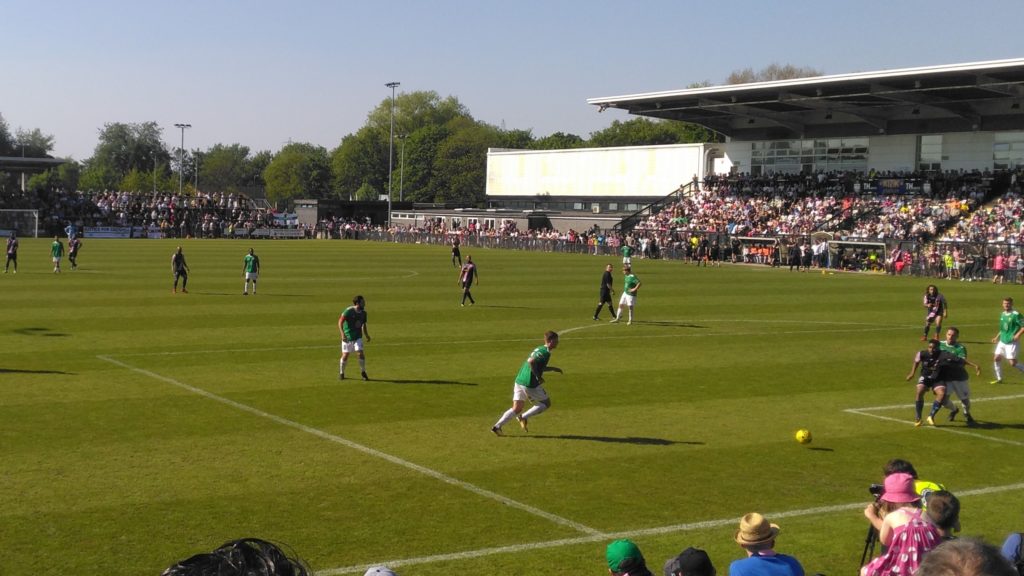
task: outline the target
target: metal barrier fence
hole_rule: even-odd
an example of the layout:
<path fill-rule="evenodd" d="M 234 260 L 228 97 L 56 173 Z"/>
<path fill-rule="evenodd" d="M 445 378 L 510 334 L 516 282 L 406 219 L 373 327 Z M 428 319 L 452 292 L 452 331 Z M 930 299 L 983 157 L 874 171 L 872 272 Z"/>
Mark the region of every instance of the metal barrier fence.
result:
<path fill-rule="evenodd" d="M 851 249 L 843 247 L 844 241 L 833 241 L 826 256 L 812 260 L 810 268 L 876 272 L 901 275 L 971 281 L 984 281 L 993 279 L 992 259 L 998 253 L 1006 254 L 1004 280 L 1010 283 L 1024 282 L 1024 247 L 1009 243 L 977 243 L 942 241 L 924 243 L 908 241 L 891 241 L 877 240 L 878 250 L 854 247 L 858 242 L 850 240 Z M 722 233 L 715 236 L 718 242 L 707 247 L 708 261 L 783 266 L 790 267 L 788 246 L 798 242 L 810 243 L 810 238 L 794 236 L 772 239 L 764 238 L 754 242 Z M 592 245 L 576 240 L 537 238 L 529 236 L 501 237 L 466 235 L 461 238 L 462 251 L 477 249 L 498 249 L 621 257 L 619 246 L 610 244 Z M 359 231 L 352 239 L 394 243 L 450 246 L 451 236 L 423 232 L 405 231 L 392 234 L 380 231 Z M 636 258 L 648 257 L 667 260 L 696 261 L 701 255 L 689 245 L 673 243 L 669 246 L 657 246 L 650 254 L 633 253 Z M 907 264 L 899 270 L 889 261 L 895 248 L 910 254 Z M 957 253 L 961 256 L 950 264 L 944 257 L 948 249 L 949 254 Z M 760 251 L 742 249 L 744 244 L 761 247 Z M 690 232 L 679 232 L 680 237 L 689 237 Z"/>

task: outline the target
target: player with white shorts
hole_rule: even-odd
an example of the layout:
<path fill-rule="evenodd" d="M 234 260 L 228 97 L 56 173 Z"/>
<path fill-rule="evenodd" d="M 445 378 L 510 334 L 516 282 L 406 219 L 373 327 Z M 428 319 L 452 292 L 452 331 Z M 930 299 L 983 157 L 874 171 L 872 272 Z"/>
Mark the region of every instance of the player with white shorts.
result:
<path fill-rule="evenodd" d="M 1024 317 L 1013 308 L 1013 299 L 1008 297 L 1003 300 L 1002 305 L 1003 310 L 1001 314 L 999 332 L 991 339 L 996 346 L 993 361 L 995 379 L 990 383 L 995 384 L 1002 382 L 1002 374 L 1001 361 L 1004 357 L 1012 367 L 1024 373 L 1024 367 L 1017 362 L 1019 340 L 1024 331 Z"/>

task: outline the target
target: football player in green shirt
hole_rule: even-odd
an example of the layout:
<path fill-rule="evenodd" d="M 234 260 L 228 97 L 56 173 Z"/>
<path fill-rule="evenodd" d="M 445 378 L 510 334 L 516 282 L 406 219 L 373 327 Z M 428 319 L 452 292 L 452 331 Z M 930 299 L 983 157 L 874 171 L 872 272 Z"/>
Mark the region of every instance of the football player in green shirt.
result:
<path fill-rule="evenodd" d="M 1000 317 L 1000 326 L 999 331 L 992 341 L 996 346 L 993 363 L 995 376 L 995 380 L 990 383 L 994 384 L 1001 383 L 1002 379 L 1001 361 L 1004 357 L 1012 367 L 1024 372 L 1024 366 L 1018 364 L 1017 359 L 1019 344 L 1019 339 L 1024 330 L 1024 319 L 1020 313 L 1013 309 L 1013 299 L 1008 297 L 1003 300 L 1003 311 Z"/>
<path fill-rule="evenodd" d="M 503 414 L 490 430 L 497 436 L 503 436 L 502 426 L 514 418 L 517 419 L 523 431 L 528 432 L 528 419 L 546 410 L 551 406 L 551 402 L 543 386 L 544 381 L 543 373 L 547 371 L 564 372 L 559 368 L 548 365 L 551 355 L 551 351 L 555 349 L 559 342 L 559 335 L 552 331 L 547 331 L 544 336 L 544 344 L 534 349 L 521 367 L 516 377 L 514 386 L 512 407 Z M 521 415 L 526 400 L 530 401 L 533 405 L 530 409 Z"/>
<path fill-rule="evenodd" d="M 54 236 L 54 241 L 51 246 L 51 255 L 54 266 L 53 273 L 60 273 L 60 263 L 64 253 L 64 247 L 59 237 L 60 236 Z"/>
<path fill-rule="evenodd" d="M 247 255 L 243 258 L 243 276 L 244 280 L 243 295 L 247 295 L 249 282 L 252 281 L 252 294 L 256 295 L 256 285 L 260 269 L 260 258 L 254 254 L 254 250 L 250 248 Z"/>
<path fill-rule="evenodd" d="M 622 271 L 625 275 L 623 289 L 615 318 L 610 323 L 617 323 L 621 319 L 623 304 L 628 308 L 628 320 L 627 325 L 631 325 L 633 321 L 633 312 L 638 291 L 641 284 L 640 280 L 631 271 L 631 267 L 625 266 Z"/>
<path fill-rule="evenodd" d="M 338 326 L 341 337 L 341 357 L 339 365 L 339 380 L 345 380 L 345 370 L 349 354 L 353 351 L 357 353 L 362 379 L 369 380 L 365 368 L 365 358 L 363 350 L 363 336 L 368 343 L 371 339 L 368 332 L 367 323 L 367 315 L 365 309 L 365 301 L 362 295 L 358 295 L 353 298 L 353 305 L 345 309 L 339 317 Z"/>

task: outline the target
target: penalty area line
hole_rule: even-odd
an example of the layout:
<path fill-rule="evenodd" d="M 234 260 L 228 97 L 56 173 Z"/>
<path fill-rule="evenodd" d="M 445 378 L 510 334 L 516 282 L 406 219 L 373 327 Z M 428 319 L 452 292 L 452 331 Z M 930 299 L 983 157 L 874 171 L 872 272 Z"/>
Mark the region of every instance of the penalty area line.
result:
<path fill-rule="evenodd" d="M 362 573 L 371 567 L 385 565 L 391 567 L 397 567 L 451 561 L 466 560 L 501 554 L 506 554 L 584 544 L 604 543 L 610 540 L 670 534 L 706 529 L 712 529 L 735 525 L 736 517 L 725 518 L 651 528 L 545 541 L 485 548 L 468 551 L 392 560 L 316 571 L 317 576 L 337 576 Z M 865 502 L 852 503 L 776 512 L 769 512 L 764 515 L 770 518 L 791 518 L 861 510 L 866 506 Z M 1020 490 L 1024 490 L 1024 482 L 1008 485 L 956 491 L 959 498 L 985 495 Z"/>
<path fill-rule="evenodd" d="M 844 409 L 843 412 L 913 426 L 914 422 L 894 417 L 873 413 L 874 412 L 901 409 L 910 409 L 914 407 L 911 403 L 901 405 L 894 405 Z M 988 441 L 1024 447 L 1024 442 L 989 436 L 976 432 L 948 426 L 930 426 L 924 425 L 922 428 L 981 439 Z M 971 398 L 971 405 L 986 402 L 1012 400 L 1024 398 L 1024 394 L 986 398 Z"/>
<path fill-rule="evenodd" d="M 488 490 L 432 469 L 338 436 L 224 397 L 160 374 L 122 362 L 109 356 L 100 355 L 96 358 L 145 376 L 152 378 L 230 407 L 312 435 L 324 440 L 338 444 L 424 475 L 472 493 L 583 533 L 595 536 L 604 536 L 600 531 Z"/>

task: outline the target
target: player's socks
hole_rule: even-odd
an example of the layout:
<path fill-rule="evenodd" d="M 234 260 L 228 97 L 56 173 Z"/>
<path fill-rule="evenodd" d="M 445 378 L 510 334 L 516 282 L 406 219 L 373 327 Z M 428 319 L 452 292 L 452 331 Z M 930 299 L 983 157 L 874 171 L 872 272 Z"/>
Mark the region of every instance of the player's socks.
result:
<path fill-rule="evenodd" d="M 1013 365 L 1014 367 L 1022 372 L 1024 372 L 1024 364 L 1018 363 Z"/>
<path fill-rule="evenodd" d="M 999 362 L 994 362 L 993 365 L 995 377 L 996 382 L 1002 380 L 1002 373 L 1001 366 Z"/>
<path fill-rule="evenodd" d="M 501 416 L 501 418 L 495 423 L 494 428 L 500 429 L 507 423 L 513 419 L 516 415 L 514 409 L 510 408 Z"/>
<path fill-rule="evenodd" d="M 341 360 L 340 359 L 339 364 L 340 375 L 344 375 L 347 362 L 347 360 Z"/>
<path fill-rule="evenodd" d="M 923 400 L 919 400 L 915 402 L 915 410 L 916 420 L 921 421 L 924 402 Z"/>
<path fill-rule="evenodd" d="M 546 410 L 547 406 L 543 404 L 537 404 L 532 407 L 524 413 L 522 414 L 521 418 L 528 419 Z"/>
<path fill-rule="evenodd" d="M 933 418 L 940 408 L 941 408 L 942 404 L 937 401 L 932 402 L 932 407 L 929 415 L 929 419 Z"/>
<path fill-rule="evenodd" d="M 359 365 L 361 374 L 362 372 L 364 375 L 366 371 L 365 367 L 366 361 L 365 362 L 365 357 L 359 357 L 358 360 Z"/>

